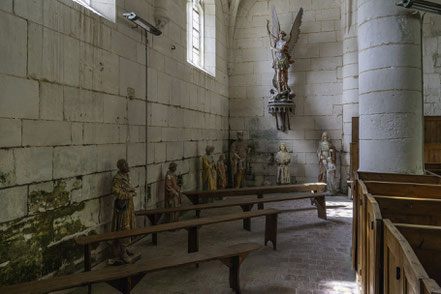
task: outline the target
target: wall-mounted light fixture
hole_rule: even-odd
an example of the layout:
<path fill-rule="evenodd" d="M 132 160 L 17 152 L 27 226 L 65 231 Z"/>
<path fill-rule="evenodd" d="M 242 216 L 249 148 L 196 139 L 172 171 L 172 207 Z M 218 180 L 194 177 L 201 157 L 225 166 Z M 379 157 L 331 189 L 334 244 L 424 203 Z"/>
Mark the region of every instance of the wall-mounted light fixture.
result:
<path fill-rule="evenodd" d="M 129 12 L 131 13 L 124 13 L 123 15 L 129 20 L 133 22 L 137 25 L 141 27 L 147 31 L 157 36 L 161 35 L 162 33 L 159 29 L 152 25 L 150 23 L 143 19 L 137 16 L 134 12 Z"/>
<path fill-rule="evenodd" d="M 438 14 L 441 14 L 441 4 L 436 3 L 422 0 L 401 0 L 401 2 L 396 3 L 396 5 L 401 6 L 405 8 L 408 8 L 426 12 Z"/>

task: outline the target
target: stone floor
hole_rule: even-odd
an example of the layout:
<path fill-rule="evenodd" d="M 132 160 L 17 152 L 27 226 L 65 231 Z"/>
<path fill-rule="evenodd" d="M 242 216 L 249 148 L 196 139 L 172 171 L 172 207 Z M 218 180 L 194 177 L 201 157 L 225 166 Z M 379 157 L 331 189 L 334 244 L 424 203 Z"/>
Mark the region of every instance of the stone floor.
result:
<path fill-rule="evenodd" d="M 273 252 L 272 247 L 266 247 L 260 252 L 249 256 L 241 266 L 241 281 L 242 293 L 290 293 L 294 294 L 349 293 L 357 293 L 354 274 L 350 266 L 352 203 L 342 196 L 327 197 L 328 213 L 328 221 L 318 219 L 316 210 L 310 204 L 310 199 L 270 204 L 265 206 L 292 211 L 279 215 L 278 250 Z M 199 269 L 192 266 L 168 270 L 146 275 L 131 293 L 137 294 L 160 293 L 232 293 L 228 285 L 228 268 L 217 261 L 200 264 Z M 243 231 L 241 221 L 206 226 L 200 229 L 200 251 L 205 247 L 217 245 L 225 246 L 245 242 L 256 242 L 263 245 L 264 231 L 264 218 L 252 219 L 252 232 Z M 155 247 L 151 244 L 150 237 L 144 238 L 133 246 L 145 258 L 178 254 L 186 254 L 187 246 L 187 233 L 183 231 L 163 233 L 158 236 L 159 246 Z M 104 283 L 93 286 L 93 294 L 111 294 L 119 292 Z M 228 213 L 239 212 L 240 208 L 226 208 L 201 212 L 203 216 L 208 216 Z M 74 294 L 87 293 L 83 287 L 73 292 Z M 184 218 L 191 217 L 187 214 Z"/>

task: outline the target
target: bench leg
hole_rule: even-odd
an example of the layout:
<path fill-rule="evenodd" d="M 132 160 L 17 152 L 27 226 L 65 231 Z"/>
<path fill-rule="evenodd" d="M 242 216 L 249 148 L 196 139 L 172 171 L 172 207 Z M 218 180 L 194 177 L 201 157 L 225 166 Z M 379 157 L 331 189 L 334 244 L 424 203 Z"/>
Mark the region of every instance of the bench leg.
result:
<path fill-rule="evenodd" d="M 229 269 L 229 278 L 230 288 L 232 288 L 235 292 L 236 293 L 240 294 L 241 293 L 240 286 L 240 261 L 239 256 L 235 256 L 231 258 L 231 265 Z"/>
<path fill-rule="evenodd" d="M 84 246 L 84 272 L 91 271 L 91 248 L 90 244 L 88 244 Z M 90 284 L 88 284 L 88 294 L 91 294 L 92 292 L 92 285 Z"/>
<path fill-rule="evenodd" d="M 243 220 L 243 228 L 248 231 L 251 231 L 251 220 L 250 218 L 246 218 L 244 219 Z M 251 210 L 253 206 L 253 204 L 250 204 L 246 205 L 240 205 L 243 211 L 243 212 L 247 212 Z"/>
<path fill-rule="evenodd" d="M 130 294 L 131 290 L 131 278 L 129 277 L 124 279 L 124 287 L 122 292 L 124 293 L 122 294 Z"/>
<path fill-rule="evenodd" d="M 325 196 L 315 197 L 315 202 L 317 207 L 318 217 L 325 220 L 327 219 L 326 203 Z"/>
<path fill-rule="evenodd" d="M 258 203 L 258 208 L 259 210 L 263 210 L 264 208 L 264 204 L 262 203 Z M 258 194 L 257 197 L 258 199 L 262 199 L 263 198 L 263 194 Z"/>
<path fill-rule="evenodd" d="M 196 210 L 195 213 L 197 218 L 200 218 L 200 210 Z"/>
<path fill-rule="evenodd" d="M 162 215 L 163 214 L 156 214 L 152 215 L 149 215 L 148 217 L 150 221 L 152 226 L 157 224 Z M 157 233 L 152 233 L 152 242 L 156 247 L 157 243 Z"/>
<path fill-rule="evenodd" d="M 199 228 L 197 227 L 192 227 L 188 229 L 188 253 L 197 252 L 199 249 Z"/>
<path fill-rule="evenodd" d="M 273 245 L 273 249 L 276 250 L 277 248 L 277 230 L 278 218 L 278 214 L 273 214 L 271 215 L 267 215 L 266 217 L 265 230 L 265 244 L 266 246 L 268 241 L 271 241 Z"/>

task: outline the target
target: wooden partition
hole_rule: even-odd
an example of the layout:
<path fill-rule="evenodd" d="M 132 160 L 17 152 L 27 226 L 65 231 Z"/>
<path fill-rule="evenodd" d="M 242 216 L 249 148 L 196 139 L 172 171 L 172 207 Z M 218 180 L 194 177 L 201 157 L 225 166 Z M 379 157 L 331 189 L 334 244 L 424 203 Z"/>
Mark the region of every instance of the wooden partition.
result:
<path fill-rule="evenodd" d="M 404 182 L 363 181 L 359 178 L 376 179 L 382 174 L 366 173 L 355 173 L 352 187 L 354 195 L 353 244 L 353 266 L 356 271 L 364 293 L 381 293 L 385 285 L 382 273 L 384 256 L 383 241 L 383 219 L 389 218 L 392 222 L 441 226 L 441 184 L 432 184 L 440 181 L 438 176 L 422 176 L 388 175 L 384 178 L 395 180 L 399 179 Z M 409 181 L 420 181 L 425 183 L 409 183 Z M 374 195 L 380 190 L 382 195 Z"/>
<path fill-rule="evenodd" d="M 358 177 L 360 180 L 367 181 L 393 182 L 409 183 L 432 184 L 441 184 L 441 177 L 437 175 L 415 175 L 403 174 L 385 173 L 363 172 L 358 172 Z"/>
<path fill-rule="evenodd" d="M 383 273 L 384 279 L 384 293 L 389 294 L 414 293 L 414 294 L 425 293 L 423 281 L 431 279 L 419 260 L 413 249 L 409 243 L 396 227 L 392 223 L 389 219 L 384 219 L 384 257 L 383 261 L 384 267 Z"/>

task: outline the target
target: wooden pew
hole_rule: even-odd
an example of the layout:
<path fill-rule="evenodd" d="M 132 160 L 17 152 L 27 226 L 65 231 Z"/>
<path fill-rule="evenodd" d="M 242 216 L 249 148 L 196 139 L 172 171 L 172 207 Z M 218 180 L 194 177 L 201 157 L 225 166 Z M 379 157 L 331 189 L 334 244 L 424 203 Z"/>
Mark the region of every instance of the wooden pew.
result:
<path fill-rule="evenodd" d="M 51 292 L 103 282 L 107 282 L 112 286 L 123 293 L 128 294 L 144 276 L 145 274 L 168 269 L 206 262 L 214 260 L 219 260 L 229 268 L 229 280 L 230 286 L 236 293 L 240 293 L 240 265 L 249 254 L 259 251 L 263 247 L 254 243 L 244 243 L 226 247 L 210 248 L 201 252 L 197 252 L 184 255 L 157 258 L 157 259 L 139 262 L 135 264 L 108 267 L 90 272 L 85 272 L 39 280 L 31 282 L 4 287 L 0 287 L 0 293 L 9 294 L 43 294 Z"/>
<path fill-rule="evenodd" d="M 441 287 L 439 287 L 441 280 L 441 251 L 440 247 L 441 243 L 441 227 L 403 224 L 393 224 L 389 219 L 385 219 L 384 224 L 384 294 L 414 293 L 426 293 L 437 294 L 441 293 Z"/>
<path fill-rule="evenodd" d="M 326 188 L 326 183 L 307 183 L 303 184 L 284 185 L 278 186 L 268 186 L 252 187 L 229 189 L 223 189 L 211 191 L 201 191 L 199 190 L 182 192 L 184 193 L 194 205 L 199 204 L 201 198 L 208 199 L 212 199 L 216 197 L 231 197 L 242 196 L 257 195 L 258 198 L 263 198 L 264 194 L 284 193 L 305 192 L 310 192 L 312 191 L 316 193 L 323 192 Z M 259 209 L 263 209 L 263 203 L 259 204 Z"/>
<path fill-rule="evenodd" d="M 216 216 L 210 217 L 170 223 L 153 226 L 138 228 L 131 230 L 112 232 L 94 235 L 77 237 L 75 240 L 78 245 L 84 246 L 84 265 L 85 271 L 91 271 L 91 251 L 92 245 L 102 242 L 107 241 L 124 238 L 140 236 L 155 233 L 185 229 L 188 231 L 188 253 L 197 252 L 199 249 L 199 229 L 201 226 L 251 218 L 265 216 L 266 220 L 265 225 L 265 237 L 264 242 L 265 246 L 270 240 L 272 243 L 274 251 L 277 247 L 277 217 L 281 210 L 273 209 L 264 209 L 266 210 L 261 210 L 245 212 L 233 214 Z"/>
<path fill-rule="evenodd" d="M 162 215 L 169 213 L 191 211 L 196 211 L 196 216 L 200 217 L 200 210 L 222 208 L 236 206 L 240 206 L 244 212 L 250 211 L 255 204 L 259 205 L 265 203 L 278 202 L 311 198 L 309 199 L 315 199 L 314 203 L 316 204 L 317 208 L 318 217 L 322 219 L 327 219 L 325 195 L 321 193 L 305 193 L 291 196 L 279 196 L 256 199 L 240 199 L 217 201 L 213 203 L 192 205 L 190 206 L 185 206 L 174 208 L 163 208 L 157 209 L 136 211 L 136 216 L 147 216 L 149 219 L 152 225 L 157 225 Z M 251 230 L 251 224 L 250 219 L 243 219 L 243 228 L 249 231 Z M 157 245 L 157 233 L 152 233 L 152 240 L 153 244 Z"/>

